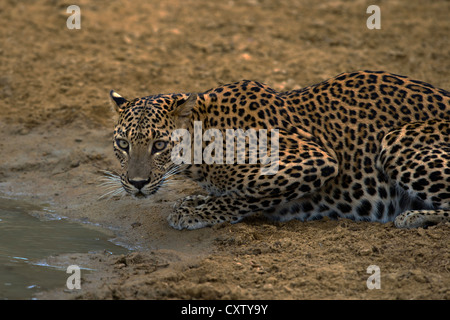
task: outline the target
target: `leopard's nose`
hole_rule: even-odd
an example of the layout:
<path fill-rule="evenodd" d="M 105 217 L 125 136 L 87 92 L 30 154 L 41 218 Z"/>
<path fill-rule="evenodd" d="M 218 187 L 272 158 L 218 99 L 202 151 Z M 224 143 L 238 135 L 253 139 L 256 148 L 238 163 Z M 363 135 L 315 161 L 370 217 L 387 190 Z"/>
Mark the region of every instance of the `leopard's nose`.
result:
<path fill-rule="evenodd" d="M 149 183 L 150 180 L 149 179 L 147 180 L 128 180 L 130 184 L 131 184 L 139 190 L 141 190 L 145 185 Z"/>

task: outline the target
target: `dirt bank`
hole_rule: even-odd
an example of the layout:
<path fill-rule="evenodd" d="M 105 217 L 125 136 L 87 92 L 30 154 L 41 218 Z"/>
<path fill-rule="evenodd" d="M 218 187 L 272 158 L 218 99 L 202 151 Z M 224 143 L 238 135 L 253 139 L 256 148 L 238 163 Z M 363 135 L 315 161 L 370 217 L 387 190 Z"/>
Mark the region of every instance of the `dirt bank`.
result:
<path fill-rule="evenodd" d="M 82 254 L 52 258 L 54 263 L 64 265 L 71 261 L 100 270 L 84 277 L 81 291 L 69 291 L 62 287 L 52 292 L 39 294 L 37 298 L 84 299 L 334 299 L 450 299 L 450 225 L 440 225 L 424 230 L 396 230 L 391 223 L 385 225 L 339 221 L 273 223 L 257 216 L 235 225 L 225 225 L 193 231 L 174 231 L 165 222 L 175 200 L 198 190 L 192 183 L 183 181 L 150 200 L 138 201 L 127 197 L 120 199 L 97 199 L 106 192 L 99 187 L 102 169 L 117 169 L 111 146 L 113 116 L 106 97 L 112 88 L 129 98 L 156 93 L 203 91 L 219 84 L 247 78 L 267 83 L 280 90 L 302 87 L 328 78 L 342 72 L 363 69 L 384 70 L 413 77 L 446 89 L 450 89 L 449 30 L 450 1 L 398 1 L 380 2 L 382 30 L 368 30 L 366 9 L 374 1 L 271 1 L 267 0 L 223 1 L 190 0 L 180 1 L 76 1 L 81 10 L 81 30 L 68 30 L 66 26 L 68 1 L 37 1 L 2 1 L 0 9 L 0 126 L 2 155 L 0 162 L 0 195 L 48 203 L 56 212 L 71 219 L 100 224 L 114 230 L 118 241 L 134 249 L 130 255 Z M 381 289 L 368 290 L 366 283 L 368 278 L 367 267 L 377 265 L 381 274 Z"/>

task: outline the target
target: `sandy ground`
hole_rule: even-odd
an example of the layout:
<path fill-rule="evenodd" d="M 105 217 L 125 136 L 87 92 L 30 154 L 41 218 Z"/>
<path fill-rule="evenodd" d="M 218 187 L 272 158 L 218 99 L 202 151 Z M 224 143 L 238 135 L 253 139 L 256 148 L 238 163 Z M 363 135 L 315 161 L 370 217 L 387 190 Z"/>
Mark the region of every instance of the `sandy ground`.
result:
<path fill-rule="evenodd" d="M 368 30 L 366 8 L 378 1 L 323 1 L 283 0 L 209 1 L 205 0 L 125 1 L 76 1 L 81 9 L 81 30 L 68 30 L 66 9 L 71 3 L 64 1 L 4 1 L 0 4 L 0 147 L 2 151 L 0 163 L 0 195 L 47 203 L 58 213 L 71 219 L 99 224 L 113 230 L 118 240 L 135 250 L 124 257 L 101 254 L 64 255 L 51 259 L 54 264 L 74 264 L 96 268 L 99 272 L 83 276 L 82 289 L 70 291 L 62 288 L 36 296 L 43 299 L 450 299 L 450 225 L 440 225 L 424 230 L 397 230 L 392 224 L 360 223 L 345 220 L 333 221 L 274 223 L 257 216 L 235 225 L 226 224 L 194 231 L 175 231 L 165 222 L 175 200 L 198 190 L 191 183 L 180 180 L 174 188 L 149 200 L 140 201 L 129 198 L 97 200 L 105 191 L 99 187 L 102 169 L 118 169 L 112 150 L 113 116 L 106 97 L 112 88 L 129 98 L 157 93 L 204 91 L 219 84 L 247 78 L 267 83 L 280 90 L 303 87 L 326 79 L 342 72 L 364 69 L 383 70 L 410 76 L 450 90 L 449 36 L 450 32 L 450 1 L 380 1 L 382 30 Z M 371 264 L 380 267 L 381 289 L 369 290 L 366 284 Z"/>

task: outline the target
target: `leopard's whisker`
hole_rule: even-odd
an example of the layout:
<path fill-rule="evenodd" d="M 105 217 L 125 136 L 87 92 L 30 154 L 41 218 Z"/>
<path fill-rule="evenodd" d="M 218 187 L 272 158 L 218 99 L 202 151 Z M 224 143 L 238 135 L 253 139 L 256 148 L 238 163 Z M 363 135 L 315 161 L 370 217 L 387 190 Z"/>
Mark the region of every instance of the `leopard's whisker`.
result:
<path fill-rule="evenodd" d="M 104 175 L 99 179 L 101 183 L 98 185 L 106 192 L 98 198 L 98 200 L 106 198 L 108 200 L 114 197 L 120 195 L 122 196 L 126 193 L 122 184 L 120 175 L 114 172 L 107 170 L 98 170 Z"/>
<path fill-rule="evenodd" d="M 97 199 L 99 200 L 105 198 L 109 199 L 108 200 L 117 195 L 124 193 L 124 191 L 122 187 L 121 187 L 109 191 L 104 194 Z"/>

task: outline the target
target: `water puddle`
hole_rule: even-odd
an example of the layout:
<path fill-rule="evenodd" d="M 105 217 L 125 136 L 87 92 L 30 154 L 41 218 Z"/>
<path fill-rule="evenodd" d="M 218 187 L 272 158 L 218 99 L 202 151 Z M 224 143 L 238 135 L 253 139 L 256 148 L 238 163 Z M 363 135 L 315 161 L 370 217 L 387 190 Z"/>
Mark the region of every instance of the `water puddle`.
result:
<path fill-rule="evenodd" d="M 122 254 L 129 251 L 109 241 L 111 234 L 105 230 L 92 226 L 73 222 L 63 219 L 47 211 L 44 207 L 16 200 L 0 198 L 0 299 L 31 299 L 33 293 L 65 285 L 66 281 L 70 274 L 66 273 L 66 269 L 59 268 L 40 263 L 45 258 L 51 255 L 70 253 L 109 252 L 115 254 Z M 29 213 L 38 212 L 40 216 L 46 216 L 46 219 L 38 218 Z"/>

